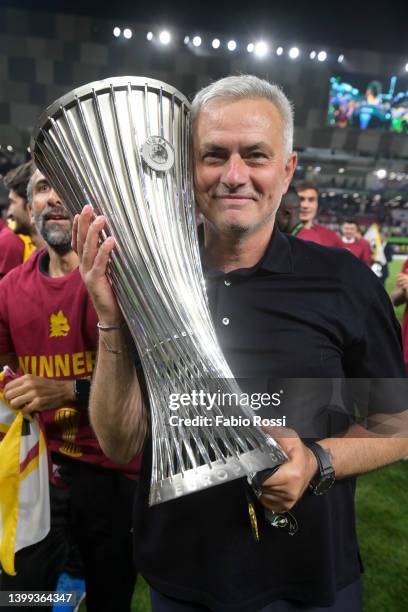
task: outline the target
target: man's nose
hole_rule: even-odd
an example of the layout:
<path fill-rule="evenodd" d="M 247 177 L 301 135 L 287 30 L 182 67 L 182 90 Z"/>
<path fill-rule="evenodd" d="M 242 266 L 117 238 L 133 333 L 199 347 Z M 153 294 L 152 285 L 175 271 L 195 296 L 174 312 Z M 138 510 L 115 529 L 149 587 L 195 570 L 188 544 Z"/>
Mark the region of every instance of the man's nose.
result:
<path fill-rule="evenodd" d="M 64 207 L 65 209 L 62 199 L 59 195 L 55 190 L 55 189 L 51 188 L 49 193 L 48 196 L 48 204 L 53 206 Z"/>
<path fill-rule="evenodd" d="M 223 174 L 222 172 L 221 182 L 230 187 L 236 187 L 245 184 L 248 180 L 249 170 L 245 162 L 239 154 L 231 155 L 231 156 L 225 164 L 223 168 Z"/>

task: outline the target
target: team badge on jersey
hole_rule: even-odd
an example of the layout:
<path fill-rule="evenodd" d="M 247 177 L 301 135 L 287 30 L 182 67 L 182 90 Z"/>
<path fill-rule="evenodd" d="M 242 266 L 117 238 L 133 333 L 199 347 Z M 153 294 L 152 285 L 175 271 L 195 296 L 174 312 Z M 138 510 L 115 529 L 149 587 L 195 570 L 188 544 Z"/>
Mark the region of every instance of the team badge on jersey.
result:
<path fill-rule="evenodd" d="M 70 327 L 68 323 L 68 320 L 65 316 L 62 310 L 60 310 L 55 314 L 51 314 L 50 319 L 50 337 L 54 337 L 67 336 L 69 331 L 70 331 Z"/>

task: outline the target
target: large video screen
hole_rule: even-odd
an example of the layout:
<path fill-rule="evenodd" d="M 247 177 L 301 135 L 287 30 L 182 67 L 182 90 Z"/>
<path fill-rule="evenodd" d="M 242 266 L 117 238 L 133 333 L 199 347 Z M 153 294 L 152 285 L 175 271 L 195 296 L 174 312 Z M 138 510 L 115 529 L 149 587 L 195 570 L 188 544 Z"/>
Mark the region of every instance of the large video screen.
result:
<path fill-rule="evenodd" d="M 362 129 L 374 129 L 402 133 L 408 133 L 408 79 L 393 77 L 381 79 L 349 75 L 347 76 L 333 76 L 330 80 L 330 93 L 328 113 L 328 120 L 330 125 L 344 128 L 351 127 Z"/>

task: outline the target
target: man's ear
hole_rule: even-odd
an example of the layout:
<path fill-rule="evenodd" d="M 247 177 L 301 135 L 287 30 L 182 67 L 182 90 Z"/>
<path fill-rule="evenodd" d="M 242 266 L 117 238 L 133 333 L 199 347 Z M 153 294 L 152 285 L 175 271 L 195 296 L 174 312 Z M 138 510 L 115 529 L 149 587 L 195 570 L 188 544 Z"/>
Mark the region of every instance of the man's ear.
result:
<path fill-rule="evenodd" d="M 33 213 L 33 209 L 32 205 L 28 202 L 27 203 L 27 208 L 29 215 L 30 219 L 30 223 L 33 225 L 35 225 L 35 221 Z"/>

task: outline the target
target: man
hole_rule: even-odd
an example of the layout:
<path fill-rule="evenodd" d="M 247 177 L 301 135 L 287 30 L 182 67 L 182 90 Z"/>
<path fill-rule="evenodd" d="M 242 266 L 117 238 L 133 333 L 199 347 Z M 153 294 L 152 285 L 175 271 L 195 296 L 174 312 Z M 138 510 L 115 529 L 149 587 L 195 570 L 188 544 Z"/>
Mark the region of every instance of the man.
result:
<path fill-rule="evenodd" d="M 297 236 L 303 227 L 303 224 L 300 220 L 300 199 L 295 188 L 290 186 L 287 191 L 283 196 L 278 210 L 276 214 L 276 220 L 280 231 L 296 236 Z"/>
<path fill-rule="evenodd" d="M 130 514 L 139 462 L 131 457 L 127 465 L 116 465 L 103 454 L 89 424 L 87 412 L 87 393 L 95 359 L 97 338 L 97 322 L 95 313 L 79 274 L 77 254 L 71 248 L 72 221 L 60 197 L 37 169 L 31 178 L 28 189 L 30 212 L 47 246 L 39 250 L 24 264 L 11 271 L 0 283 L 0 365 L 8 364 L 23 371 L 23 375 L 5 386 L 4 395 L 13 408 L 22 410 L 24 414 L 37 413 L 45 429 L 52 465 L 53 482 L 50 486 L 51 508 L 51 530 L 47 537 L 37 544 L 23 549 L 16 554 L 16 576 L 1 575 L 0 588 L 4 590 L 54 590 L 74 543 L 80 551 L 87 591 L 87 610 L 129 612 L 136 574 L 132 559 Z"/>
<path fill-rule="evenodd" d="M 318 210 L 318 197 L 319 193 L 317 188 L 313 183 L 306 181 L 297 184 L 296 187 L 301 202 L 300 213 L 300 219 L 303 223 L 303 227 L 298 234 L 298 238 L 314 242 L 325 246 L 338 247 L 343 247 L 342 241 L 336 233 L 320 224 L 315 222 Z"/>
<path fill-rule="evenodd" d="M 31 161 L 8 172 L 3 180 L 5 187 L 9 190 L 8 199 L 7 219 L 13 224 L 13 230 L 6 228 L 1 232 L 0 239 L 0 277 L 3 276 L 13 268 L 27 260 L 35 249 L 44 246 L 44 242 L 35 225 L 31 222 L 27 202 L 27 187 L 30 177 L 34 171 L 34 167 Z"/>
<path fill-rule="evenodd" d="M 92 216 L 91 208 L 86 206 L 74 224 L 74 244 L 81 258 L 81 272 L 98 313 L 101 329 L 98 361 L 90 401 L 91 421 L 103 449 L 110 457 L 125 461 L 148 443 L 135 507 L 134 528 L 138 540 L 137 561 L 152 589 L 153 611 L 209 610 L 241 612 L 324 609 L 353 612 L 361 611 L 360 563 L 354 523 L 354 476 L 401 458 L 407 451 L 407 440 L 386 440 L 372 437 L 362 426 L 354 425 L 339 438 L 324 437 L 311 450 L 293 431 L 289 437 L 275 435 L 290 459 L 264 483 L 257 512 L 261 518 L 263 506 L 278 513 L 293 509 L 301 528 L 293 537 L 262 522 L 260 542 L 254 540 L 249 523 L 243 478 L 148 509 L 150 437 L 146 404 L 135 372 L 122 317 L 104 271 L 115 243 L 111 237 L 100 245 L 99 236 L 106 219 Z M 209 302 L 218 339 L 235 377 L 341 378 L 347 376 L 404 376 L 404 370 L 397 327 L 389 300 L 367 268 L 345 251 L 333 251 L 280 233 L 274 227 L 276 210 L 293 176 L 297 157 L 293 150 L 293 118 L 291 105 L 278 87 L 250 75 L 221 79 L 198 93 L 192 106 L 195 195 L 204 218 L 205 237 L 203 259 Z M 336 483 L 321 497 L 306 491 L 311 483 L 314 492 L 322 480 L 321 457 L 330 473 L 336 472 Z M 113 367 L 116 377 L 108 377 Z"/>
<path fill-rule="evenodd" d="M 362 238 L 357 238 L 359 230 L 357 223 L 352 219 L 347 219 L 342 223 L 341 230 L 341 236 L 344 248 L 345 248 L 370 267 L 372 262 L 371 252 L 369 243 Z"/>
<path fill-rule="evenodd" d="M 405 304 L 406 306 L 403 317 L 402 326 L 402 338 L 405 364 L 408 372 L 408 258 L 404 263 L 401 270 L 396 279 L 396 286 L 391 295 L 394 306 L 398 306 Z"/>

